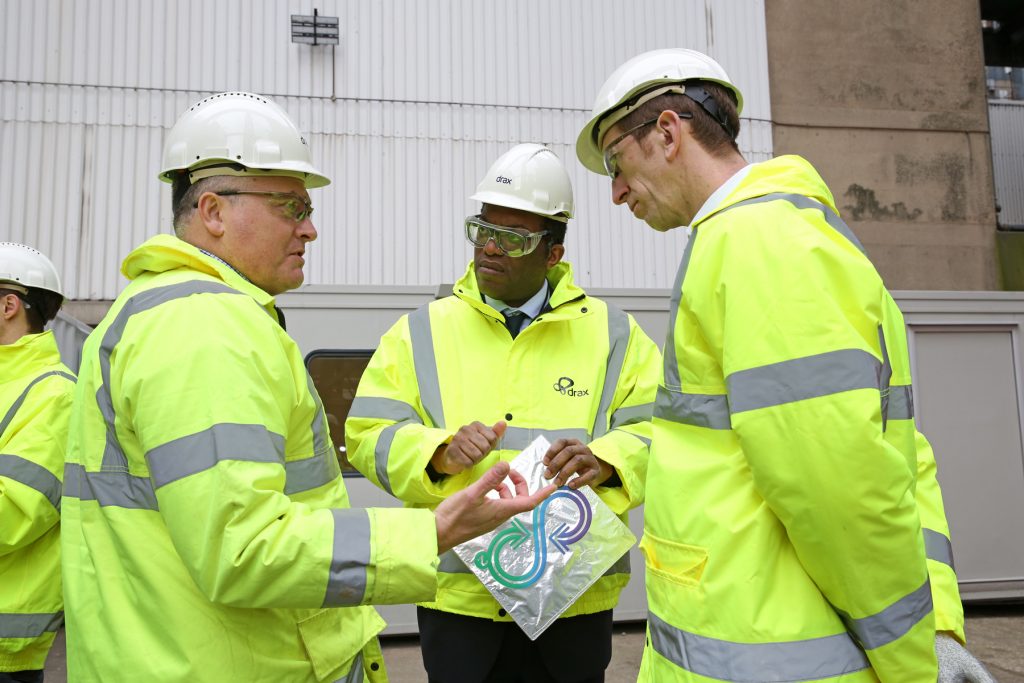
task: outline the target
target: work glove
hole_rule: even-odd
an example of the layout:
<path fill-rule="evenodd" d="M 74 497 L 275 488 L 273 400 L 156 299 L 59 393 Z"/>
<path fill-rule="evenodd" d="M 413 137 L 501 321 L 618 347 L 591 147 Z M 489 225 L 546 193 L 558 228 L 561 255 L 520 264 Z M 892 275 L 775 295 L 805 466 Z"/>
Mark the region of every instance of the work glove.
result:
<path fill-rule="evenodd" d="M 991 676 L 984 666 L 962 645 L 952 636 L 944 632 L 936 633 L 935 646 L 939 669 L 938 683 L 996 683 L 995 679 Z"/>

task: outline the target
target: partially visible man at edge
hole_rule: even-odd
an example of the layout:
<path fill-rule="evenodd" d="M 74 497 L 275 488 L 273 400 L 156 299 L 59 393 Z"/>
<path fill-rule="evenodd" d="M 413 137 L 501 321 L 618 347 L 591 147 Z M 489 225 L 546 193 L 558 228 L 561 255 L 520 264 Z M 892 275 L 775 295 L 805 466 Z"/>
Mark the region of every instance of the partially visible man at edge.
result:
<path fill-rule="evenodd" d="M 38 250 L 18 243 L 0 242 L 0 683 L 41 683 L 45 662 L 63 618 L 60 569 L 60 498 L 69 421 L 75 376 L 62 362 L 53 332 L 43 329 L 57 314 L 64 300 L 59 276 L 51 261 Z"/>
<path fill-rule="evenodd" d="M 554 487 L 528 495 L 522 477 L 513 477 L 518 496 L 501 484 L 509 466 L 495 466 L 481 482 L 433 514 L 423 510 L 351 509 L 321 405 L 296 344 L 282 328 L 273 297 L 302 283 L 305 247 L 316 237 L 307 190 L 330 182 L 312 166 L 306 142 L 282 108 L 260 95 L 224 92 L 201 100 L 184 113 L 166 139 L 161 180 L 172 183 L 175 234 L 154 236 L 127 256 L 121 270 L 131 281 L 85 345 L 73 412 L 64 493 L 64 557 L 69 681 L 385 681 L 386 675 L 376 635 L 385 623 L 369 605 L 430 599 L 436 591 L 437 554 L 537 505 Z"/>

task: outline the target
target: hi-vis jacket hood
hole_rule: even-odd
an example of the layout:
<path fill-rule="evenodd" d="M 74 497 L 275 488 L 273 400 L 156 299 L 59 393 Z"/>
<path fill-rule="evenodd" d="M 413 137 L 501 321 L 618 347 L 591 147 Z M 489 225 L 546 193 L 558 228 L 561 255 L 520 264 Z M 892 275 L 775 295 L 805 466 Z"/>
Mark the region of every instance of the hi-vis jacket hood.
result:
<path fill-rule="evenodd" d="M 510 460 L 541 434 L 551 443 L 561 437 L 578 439 L 616 470 L 622 485 L 596 487 L 595 492 L 620 516 L 643 502 L 651 414 L 661 359 L 654 344 L 629 315 L 602 300 L 591 297 L 573 283 L 571 266 L 563 261 L 548 271 L 551 298 L 538 317 L 513 340 L 500 313 L 483 301 L 472 265 L 454 286 L 453 295 L 431 303 L 400 319 L 385 335 L 362 377 L 345 426 L 349 458 L 370 480 L 410 506 L 434 507 L 447 497 L 469 485 L 498 460 Z M 441 556 L 438 597 L 426 606 L 454 613 L 506 621 L 511 619 L 454 552 Z M 432 482 L 425 469 L 437 447 L 449 442 L 460 428 L 476 420 L 489 426 L 504 420 L 508 426 L 497 448 L 469 470 Z M 629 573 L 628 554 L 576 601 L 563 616 L 597 612 L 613 608 Z"/>
<path fill-rule="evenodd" d="M 423 511 L 350 508 L 322 404 L 303 365 L 301 352 L 277 321 L 271 297 L 225 265 L 175 237 L 159 235 L 129 254 L 122 271 L 132 280 L 85 344 L 70 433 L 63 502 L 63 546 L 69 681 L 166 680 L 212 681 L 245 680 L 332 681 L 382 681 L 386 679 L 376 636 L 384 622 L 368 604 L 427 600 L 436 592 L 436 534 L 433 516 Z"/>
<path fill-rule="evenodd" d="M 804 159 L 790 155 L 752 166 L 737 188 L 695 225 L 674 285 L 662 383 L 655 408 L 642 549 L 646 557 L 650 632 L 641 671 L 641 681 L 810 681 L 934 681 L 937 675 L 933 645 L 936 627 L 962 634 L 962 616 L 932 451 L 914 426 L 909 356 L 902 316 L 852 231 L 843 223 L 821 178 Z"/>
<path fill-rule="evenodd" d="M 0 672 L 42 669 L 63 617 L 60 569 L 60 499 L 68 425 L 75 377 L 61 361 L 54 334 L 49 332 L 24 336 L 12 344 L 0 345 L 0 578 Z"/>

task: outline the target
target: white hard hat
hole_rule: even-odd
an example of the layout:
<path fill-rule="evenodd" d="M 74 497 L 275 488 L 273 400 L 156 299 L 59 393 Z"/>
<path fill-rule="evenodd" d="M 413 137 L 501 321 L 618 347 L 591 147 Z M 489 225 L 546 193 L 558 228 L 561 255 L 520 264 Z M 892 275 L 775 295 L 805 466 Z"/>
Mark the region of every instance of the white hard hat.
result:
<path fill-rule="evenodd" d="M 13 242 L 0 242 L 0 288 L 8 287 L 26 293 L 27 287 L 49 291 L 63 297 L 63 292 L 59 276 L 53 264 L 45 255 L 33 248 Z"/>
<path fill-rule="evenodd" d="M 611 126 L 642 104 L 667 91 L 683 92 L 684 87 L 677 90 L 673 87 L 694 80 L 715 82 L 725 87 L 736 96 L 738 113 L 742 112 L 743 100 L 742 95 L 721 66 L 705 54 L 684 48 L 674 48 L 650 51 L 637 56 L 624 63 L 602 85 L 594 104 L 590 118 L 578 137 L 576 148 L 578 158 L 585 167 L 594 172 L 604 174 L 603 158 L 600 145 L 603 136 Z"/>
<path fill-rule="evenodd" d="M 470 198 L 479 202 L 521 210 L 553 218 L 565 223 L 572 217 L 574 208 L 571 182 L 562 162 L 552 150 L 540 144 L 527 143 L 518 145 L 506 152 L 494 162 L 478 185 L 476 191 Z"/>
<path fill-rule="evenodd" d="M 188 170 L 191 183 L 202 178 L 221 175 L 252 176 L 289 176 L 304 180 L 306 189 L 327 186 L 331 181 L 313 166 L 307 143 L 285 111 L 270 99 L 256 94 L 241 92 L 225 92 L 200 100 L 181 116 L 169 133 L 165 142 L 160 180 L 171 183 L 181 170 Z"/>

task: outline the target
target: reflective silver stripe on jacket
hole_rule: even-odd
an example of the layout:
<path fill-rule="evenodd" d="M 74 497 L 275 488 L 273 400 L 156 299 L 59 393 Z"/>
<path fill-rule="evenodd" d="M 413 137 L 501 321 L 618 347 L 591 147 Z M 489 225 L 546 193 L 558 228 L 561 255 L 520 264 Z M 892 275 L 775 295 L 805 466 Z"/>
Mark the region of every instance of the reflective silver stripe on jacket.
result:
<path fill-rule="evenodd" d="M 608 335 L 609 349 L 606 366 L 605 378 L 592 431 L 592 439 L 601 438 L 609 429 L 610 419 L 608 415 L 622 372 L 630 337 L 630 329 L 628 315 L 617 307 L 606 303 L 607 313 Z"/>
<path fill-rule="evenodd" d="M 300 460 L 285 461 L 286 481 L 284 491 L 285 495 L 292 495 L 324 486 L 338 479 L 341 475 L 340 466 L 332 449 Z"/>
<path fill-rule="evenodd" d="M 269 431 L 262 425 L 220 423 L 199 432 L 179 438 L 149 450 L 145 455 L 153 483 L 158 488 L 177 480 L 212 468 L 220 462 L 228 460 L 284 464 L 284 437 Z"/>
<path fill-rule="evenodd" d="M 732 414 L 830 395 L 851 390 L 868 388 L 878 390 L 880 363 L 871 353 L 858 349 L 844 349 L 775 363 L 735 372 L 728 376 L 729 404 Z"/>
<path fill-rule="evenodd" d="M 947 565 L 955 571 L 955 567 L 951 543 L 949 538 L 937 531 L 924 527 L 923 532 L 927 558 Z"/>
<path fill-rule="evenodd" d="M 64 613 L 61 611 L 54 613 L 0 613 L 0 638 L 37 638 L 48 632 L 56 632 L 63 621 Z"/>
<path fill-rule="evenodd" d="M 627 406 L 620 407 L 612 413 L 610 421 L 612 429 L 617 429 L 621 427 L 642 422 L 649 421 L 653 415 L 654 403 L 650 403 Z"/>
<path fill-rule="evenodd" d="M 74 498 L 83 501 L 97 501 L 101 507 L 117 507 L 157 511 L 159 509 L 153 484 L 149 478 L 132 475 L 123 471 L 109 471 L 87 472 L 82 465 L 75 463 L 65 464 L 63 496 L 67 498 Z"/>
<path fill-rule="evenodd" d="M 445 425 L 443 407 L 432 339 L 431 323 L 429 315 L 429 304 L 419 308 L 409 315 L 408 322 L 412 346 L 415 370 L 421 403 L 432 425 L 437 428 L 444 429 Z"/>
<path fill-rule="evenodd" d="M 449 550 L 439 556 L 439 560 L 438 573 L 447 573 L 470 574 L 473 573 L 469 568 L 453 550 Z"/>
<path fill-rule="evenodd" d="M 363 509 L 330 509 L 334 518 L 333 551 L 329 577 L 323 607 L 330 607 L 359 605 L 364 601 L 367 581 L 367 572 L 371 559 L 370 545 L 371 541 L 370 523 L 367 511 Z"/>
<path fill-rule="evenodd" d="M 2 436 L 18 411 L 30 390 L 38 383 L 51 376 L 59 376 L 67 379 L 74 384 L 76 380 L 74 376 L 62 371 L 54 370 L 43 373 L 31 380 L 8 410 L 4 417 L 0 422 L 0 436 Z"/>
<path fill-rule="evenodd" d="M 884 646 L 906 635 L 918 622 L 932 611 L 932 600 L 930 582 L 926 579 L 925 584 L 874 615 L 855 619 L 842 610 L 834 609 L 842 618 L 848 629 L 865 649 L 873 649 Z"/>
<path fill-rule="evenodd" d="M 675 331 L 682 295 L 682 287 L 698 234 L 698 230 L 694 227 L 689 238 L 676 275 L 670 300 L 670 314 L 666 342 L 664 346 L 663 363 L 664 370 L 663 375 L 664 386 L 676 392 L 681 388 L 681 381 L 675 344 Z M 661 404 L 662 393 L 659 389 L 657 404 Z M 655 408 L 655 416 L 659 416 L 657 408 Z"/>
<path fill-rule="evenodd" d="M 341 678 L 336 680 L 334 683 L 363 683 L 364 679 L 363 662 L 363 656 L 361 651 L 355 658 L 349 672 Z"/>
<path fill-rule="evenodd" d="M 654 413 L 654 417 L 683 424 L 719 430 L 731 430 L 731 422 L 728 397 L 724 394 L 699 394 L 685 393 L 668 389 L 664 386 L 659 386 Z"/>
<path fill-rule="evenodd" d="M 784 683 L 827 679 L 868 669 L 869 663 L 864 653 L 848 633 L 796 641 L 764 643 L 744 643 L 721 640 L 695 634 L 673 627 L 649 610 L 648 617 L 651 647 L 662 656 L 681 668 L 696 674 L 717 680 L 739 683 L 755 681 L 763 683 Z"/>
<path fill-rule="evenodd" d="M 774 201 L 786 201 L 800 209 L 810 209 L 822 211 L 827 224 L 842 235 L 862 253 L 866 255 L 866 251 L 854 233 L 832 208 L 803 195 L 787 193 L 772 193 L 738 202 L 722 210 L 723 212 L 743 206 Z"/>
<path fill-rule="evenodd" d="M 106 424 L 106 443 L 102 463 L 103 471 L 127 470 L 128 462 L 117 440 L 115 425 L 116 416 L 110 391 L 110 358 L 116 345 L 120 342 L 130 318 L 134 315 L 154 308 L 167 302 L 197 294 L 231 294 L 244 296 L 243 293 L 220 283 L 195 280 L 147 290 L 129 298 L 105 332 L 101 341 L 98 358 L 101 372 L 101 385 L 97 388 L 96 401 Z"/>
<path fill-rule="evenodd" d="M 394 495 L 388 472 L 388 465 L 391 448 L 396 432 L 409 424 L 423 424 L 423 420 L 412 406 L 400 400 L 382 397 L 365 397 L 357 396 L 353 401 L 347 418 L 362 418 L 394 420 L 395 424 L 389 425 L 378 436 L 374 449 L 375 473 L 382 488 L 390 494 Z"/>
<path fill-rule="evenodd" d="M 513 427 L 508 427 L 498 443 L 498 448 L 506 450 L 523 450 L 539 436 L 543 436 L 547 440 L 552 443 L 559 438 L 576 439 L 584 443 L 591 441 L 591 435 L 584 429 L 548 429 Z"/>
<path fill-rule="evenodd" d="M 914 416 L 912 387 L 908 385 L 890 385 L 888 405 L 888 418 L 891 420 L 897 420 L 901 419 L 906 420 L 913 419 Z"/>
<path fill-rule="evenodd" d="M 326 421 L 326 416 L 323 404 L 313 381 L 307 370 L 304 370 L 308 391 L 315 405 L 314 415 L 310 426 L 312 435 L 314 454 L 322 455 L 330 451 L 332 459 L 334 459 L 333 448 L 327 428 Z"/>
<path fill-rule="evenodd" d="M 0 454 L 0 476 L 16 481 L 37 491 L 42 495 L 59 511 L 62 487 L 61 482 L 57 477 L 44 467 L 36 463 L 16 455 Z"/>

